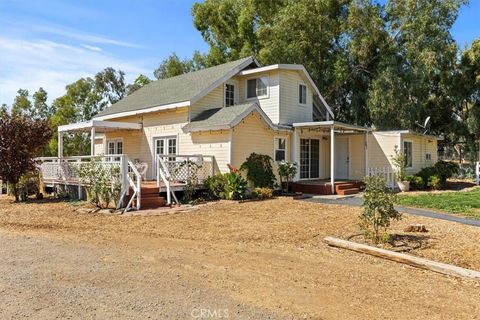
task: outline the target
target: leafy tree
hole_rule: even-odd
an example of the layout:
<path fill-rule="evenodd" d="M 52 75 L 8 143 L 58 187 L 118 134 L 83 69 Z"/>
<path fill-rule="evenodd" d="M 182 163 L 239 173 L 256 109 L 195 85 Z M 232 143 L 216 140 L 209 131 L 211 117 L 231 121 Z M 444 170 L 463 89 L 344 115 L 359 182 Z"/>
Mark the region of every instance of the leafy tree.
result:
<path fill-rule="evenodd" d="M 121 70 L 117 71 L 109 66 L 103 70 L 95 75 L 95 89 L 104 99 L 102 107 L 105 108 L 107 103 L 112 104 L 120 100 L 125 96 L 127 92 L 127 88 L 124 77 L 125 73 Z"/>
<path fill-rule="evenodd" d="M 17 91 L 17 95 L 14 100 L 12 107 L 12 114 L 23 115 L 31 116 L 33 112 L 32 108 L 32 104 L 29 98 L 29 91 L 25 89 L 20 89 Z"/>
<path fill-rule="evenodd" d="M 154 76 L 158 79 L 163 79 L 172 77 L 186 73 L 198 70 L 205 68 L 206 64 L 204 57 L 197 51 L 195 51 L 192 59 L 188 59 L 182 60 L 174 53 L 160 63 L 159 67 L 154 71 Z"/>
<path fill-rule="evenodd" d="M 276 179 L 272 167 L 272 159 L 270 156 L 256 153 L 251 153 L 249 156 L 241 166 L 239 170 L 246 170 L 247 179 L 253 183 L 254 187 L 266 187 L 273 188 Z"/>
<path fill-rule="evenodd" d="M 31 118 L 14 113 L 11 115 L 5 112 L 0 119 L 0 178 L 8 182 L 12 187 L 16 202 L 19 202 L 19 194 L 18 185 L 20 178 L 28 172 L 35 169 L 34 158 L 51 137 L 51 132 L 47 120 L 35 120 Z"/>
<path fill-rule="evenodd" d="M 33 106 L 34 112 L 33 116 L 40 119 L 47 119 L 53 114 L 54 110 L 49 106 L 47 102 L 48 96 L 47 92 L 41 87 L 33 94 Z"/>
<path fill-rule="evenodd" d="M 0 107 L 0 117 L 4 115 L 3 114 L 7 113 L 7 105 L 3 103 Z"/>
<path fill-rule="evenodd" d="M 142 87 L 150 83 L 152 80 L 150 79 L 146 76 L 142 74 L 140 74 L 135 80 L 132 84 L 127 85 L 127 94 L 129 95 Z"/>

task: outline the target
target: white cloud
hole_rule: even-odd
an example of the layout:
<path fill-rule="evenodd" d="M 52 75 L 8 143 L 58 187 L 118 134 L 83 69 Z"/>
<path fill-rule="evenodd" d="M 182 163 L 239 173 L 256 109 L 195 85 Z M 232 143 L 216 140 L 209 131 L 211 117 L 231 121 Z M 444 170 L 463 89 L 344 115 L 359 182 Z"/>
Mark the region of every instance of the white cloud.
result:
<path fill-rule="evenodd" d="M 90 50 L 100 52 L 103 50 L 100 47 L 88 45 L 84 44 L 86 45 L 82 45 L 82 47 L 83 47 Z"/>
<path fill-rule="evenodd" d="M 74 30 L 68 30 L 64 27 L 44 26 L 36 26 L 36 31 L 58 35 L 72 39 L 77 40 L 84 42 L 100 44 L 113 45 L 126 47 L 133 48 L 141 48 L 142 46 L 132 43 L 122 41 L 113 39 L 98 35 L 86 33 L 80 31 Z"/>
<path fill-rule="evenodd" d="M 82 77 L 92 76 L 97 72 L 107 67 L 111 67 L 122 70 L 126 73 L 126 81 L 131 82 L 139 73 L 149 74 L 151 70 L 147 70 L 145 61 L 133 61 L 120 59 L 110 55 L 97 47 L 87 45 L 79 46 L 68 45 L 63 43 L 40 39 L 24 40 L 0 36 L 0 103 L 11 104 L 19 88 L 26 88 L 32 93 L 42 86 L 48 92 L 50 101 L 64 93 L 66 85 L 73 82 Z"/>

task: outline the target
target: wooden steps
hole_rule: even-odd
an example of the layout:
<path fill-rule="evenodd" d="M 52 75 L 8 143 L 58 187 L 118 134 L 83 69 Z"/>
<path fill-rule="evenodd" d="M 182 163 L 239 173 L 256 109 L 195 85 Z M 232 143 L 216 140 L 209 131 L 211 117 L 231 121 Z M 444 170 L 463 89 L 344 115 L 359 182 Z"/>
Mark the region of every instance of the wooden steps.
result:
<path fill-rule="evenodd" d="M 343 183 L 335 184 L 335 191 L 337 195 L 347 195 L 356 194 L 360 192 L 360 187 L 355 184 L 355 183 L 350 182 L 347 182 Z"/>
<path fill-rule="evenodd" d="M 160 196 L 160 190 L 158 186 L 157 188 L 156 182 L 145 182 L 141 184 L 141 210 L 146 209 L 155 209 L 166 206 L 166 201 L 164 197 Z"/>

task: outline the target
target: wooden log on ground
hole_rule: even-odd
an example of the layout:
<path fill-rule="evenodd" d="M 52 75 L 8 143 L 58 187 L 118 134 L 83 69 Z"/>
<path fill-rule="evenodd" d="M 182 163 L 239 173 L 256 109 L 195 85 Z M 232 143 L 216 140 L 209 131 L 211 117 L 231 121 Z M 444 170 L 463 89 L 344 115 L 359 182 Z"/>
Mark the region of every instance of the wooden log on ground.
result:
<path fill-rule="evenodd" d="M 405 264 L 415 267 L 424 269 L 447 275 L 480 280 L 480 272 L 473 270 L 434 261 L 401 253 L 391 251 L 363 244 L 353 242 L 332 237 L 327 237 L 323 239 L 328 245 L 367 254 Z"/>

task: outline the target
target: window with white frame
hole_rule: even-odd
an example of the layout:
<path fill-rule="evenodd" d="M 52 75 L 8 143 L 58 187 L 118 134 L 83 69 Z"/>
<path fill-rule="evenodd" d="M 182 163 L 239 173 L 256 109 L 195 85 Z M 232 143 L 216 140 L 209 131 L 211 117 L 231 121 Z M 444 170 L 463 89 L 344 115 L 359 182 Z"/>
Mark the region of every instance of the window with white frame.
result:
<path fill-rule="evenodd" d="M 247 82 L 247 99 L 254 98 L 264 97 L 268 95 L 268 78 L 266 77 L 259 77 L 261 78 L 248 79 Z"/>
<path fill-rule="evenodd" d="M 235 103 L 235 86 L 232 84 L 226 84 L 225 87 L 225 105 L 226 107 L 233 106 Z"/>
<path fill-rule="evenodd" d="M 298 89 L 299 97 L 299 104 L 306 104 L 307 102 L 307 89 L 306 85 L 302 84 L 299 84 L 299 91 Z"/>
<path fill-rule="evenodd" d="M 279 137 L 274 139 L 275 146 L 274 147 L 274 161 L 282 161 L 286 159 L 286 138 Z"/>
<path fill-rule="evenodd" d="M 405 156 L 406 160 L 406 166 L 407 168 L 411 168 L 413 165 L 413 143 L 410 141 L 404 141 L 403 144 L 403 152 Z"/>
<path fill-rule="evenodd" d="M 432 159 L 431 153 L 427 153 L 425 154 L 425 158 L 427 161 L 431 161 Z"/>

